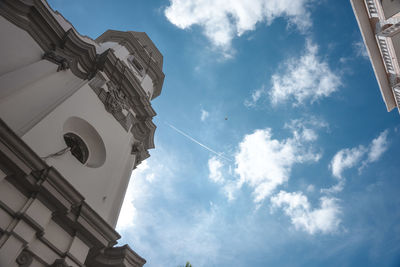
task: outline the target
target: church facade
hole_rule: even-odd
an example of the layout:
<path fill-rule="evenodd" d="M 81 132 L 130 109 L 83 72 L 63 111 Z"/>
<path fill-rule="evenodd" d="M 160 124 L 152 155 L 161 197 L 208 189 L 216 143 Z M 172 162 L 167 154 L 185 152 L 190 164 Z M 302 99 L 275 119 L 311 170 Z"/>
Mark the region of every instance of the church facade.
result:
<path fill-rule="evenodd" d="M 146 261 L 127 245 L 116 246 L 119 236 L 115 228 L 132 170 L 150 155 L 148 150 L 154 147 L 155 124 L 151 120 L 156 114 L 151 105 L 151 101 L 160 95 L 164 79 L 162 55 L 145 32 L 125 32 L 109 30 L 94 40 L 88 37 L 80 35 L 62 15 L 52 9 L 45 0 L 0 0 L 0 48 L 1 53 L 0 68 L 0 266 L 142 266 Z"/>
<path fill-rule="evenodd" d="M 350 0 L 365 44 L 380 88 L 381 93 L 388 112 L 397 107 L 400 113 L 400 64 L 399 60 L 400 56 L 400 0 Z"/>

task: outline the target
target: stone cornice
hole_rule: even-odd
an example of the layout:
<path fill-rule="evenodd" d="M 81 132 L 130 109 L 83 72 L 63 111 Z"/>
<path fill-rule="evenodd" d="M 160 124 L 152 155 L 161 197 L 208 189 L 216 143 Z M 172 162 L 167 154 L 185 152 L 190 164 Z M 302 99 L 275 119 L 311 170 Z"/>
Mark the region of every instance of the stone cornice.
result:
<path fill-rule="evenodd" d="M 109 247 L 115 244 L 120 235 L 85 202 L 83 196 L 55 169 L 49 166 L 26 144 L 0 119 L 0 162 L 7 175 L 7 180 L 28 196 L 34 195 L 43 201 L 53 213 L 55 220 L 63 224 L 65 230 L 76 233 L 82 236 L 91 243 L 97 247 Z"/>
<path fill-rule="evenodd" d="M 45 54 L 52 52 L 56 53 L 60 56 L 65 58 L 68 62 L 71 70 L 76 76 L 82 79 L 90 79 L 96 69 L 96 61 L 97 57 L 95 45 L 84 41 L 90 39 L 79 35 L 69 22 L 64 19 L 61 15 L 56 13 L 43 1 L 27 0 L 23 1 L 17 0 L 1 0 L 0 10 L 0 14 L 14 24 L 28 32 L 43 50 Z M 56 18 L 63 20 L 63 26 Z"/>
<path fill-rule="evenodd" d="M 111 266 L 130 267 L 139 267 L 143 266 L 147 261 L 141 257 L 131 249 L 128 245 L 123 245 L 125 246 L 108 248 L 102 251 L 93 251 L 91 255 L 87 258 L 91 260 L 85 264 L 89 267 L 107 267 Z"/>

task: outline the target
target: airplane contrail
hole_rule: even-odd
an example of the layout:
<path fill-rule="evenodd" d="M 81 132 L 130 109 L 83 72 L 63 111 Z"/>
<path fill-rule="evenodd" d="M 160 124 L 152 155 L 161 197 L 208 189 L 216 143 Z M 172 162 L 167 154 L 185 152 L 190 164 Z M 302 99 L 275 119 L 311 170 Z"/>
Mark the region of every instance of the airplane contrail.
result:
<path fill-rule="evenodd" d="M 168 125 L 168 126 L 174 130 L 187 138 L 197 144 L 204 148 L 210 152 L 211 152 L 220 157 L 228 161 L 233 162 L 232 160 L 222 155 L 222 153 L 219 153 L 207 146 L 203 144 L 187 134 L 170 124 L 166 122 L 164 123 Z"/>

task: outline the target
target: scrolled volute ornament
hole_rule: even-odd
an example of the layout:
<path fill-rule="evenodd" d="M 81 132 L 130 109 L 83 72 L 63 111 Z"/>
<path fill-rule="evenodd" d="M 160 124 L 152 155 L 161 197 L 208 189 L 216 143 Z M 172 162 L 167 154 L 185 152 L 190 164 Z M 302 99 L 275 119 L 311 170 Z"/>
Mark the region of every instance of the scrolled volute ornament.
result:
<path fill-rule="evenodd" d="M 32 253 L 26 250 L 23 250 L 16 259 L 16 261 L 19 267 L 29 267 L 33 260 Z"/>

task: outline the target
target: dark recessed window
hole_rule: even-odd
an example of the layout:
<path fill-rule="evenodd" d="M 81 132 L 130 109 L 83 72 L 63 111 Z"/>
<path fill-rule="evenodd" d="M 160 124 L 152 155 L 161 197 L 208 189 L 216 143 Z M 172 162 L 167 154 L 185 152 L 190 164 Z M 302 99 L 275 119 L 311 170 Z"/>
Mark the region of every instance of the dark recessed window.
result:
<path fill-rule="evenodd" d="M 132 55 L 129 57 L 129 61 L 135 68 L 139 73 L 141 75 L 143 75 L 144 68 L 143 67 L 136 58 Z"/>
<path fill-rule="evenodd" d="M 83 164 L 87 162 L 89 154 L 89 151 L 84 141 L 77 135 L 73 133 L 69 132 L 69 133 L 64 134 L 64 140 L 66 144 L 70 149 L 70 151 L 75 158 L 77 158 L 77 160 Z"/>

